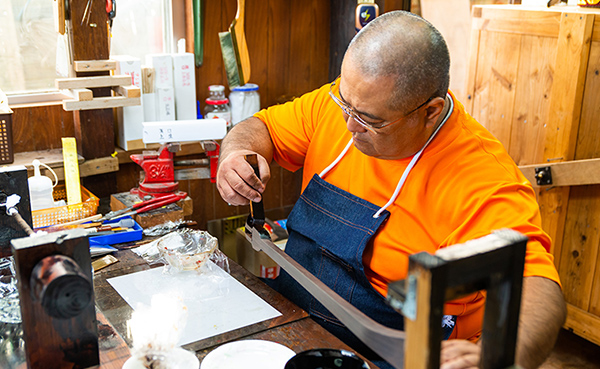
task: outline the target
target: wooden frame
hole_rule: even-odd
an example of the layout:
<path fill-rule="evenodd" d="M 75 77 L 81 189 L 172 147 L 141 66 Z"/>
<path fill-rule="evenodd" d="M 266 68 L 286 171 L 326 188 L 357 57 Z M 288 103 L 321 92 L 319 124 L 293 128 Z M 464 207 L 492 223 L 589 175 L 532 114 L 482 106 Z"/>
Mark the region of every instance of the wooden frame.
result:
<path fill-rule="evenodd" d="M 600 255 L 600 188 L 596 183 L 596 160 L 600 155 L 600 133 L 598 129 L 600 96 L 596 93 L 600 88 L 600 82 L 597 77 L 600 66 L 600 9 L 573 7 L 530 8 L 506 5 L 502 6 L 477 6 L 473 8 L 473 24 L 471 38 L 471 54 L 465 108 L 499 139 L 530 180 L 533 167 L 551 166 L 557 177 L 552 186 L 538 187 L 537 192 L 544 229 L 553 240 L 552 251 L 569 308 L 569 316 L 565 327 L 599 345 L 600 339 L 590 332 L 600 330 Z M 584 318 L 592 328 L 586 330 L 576 323 Z"/>

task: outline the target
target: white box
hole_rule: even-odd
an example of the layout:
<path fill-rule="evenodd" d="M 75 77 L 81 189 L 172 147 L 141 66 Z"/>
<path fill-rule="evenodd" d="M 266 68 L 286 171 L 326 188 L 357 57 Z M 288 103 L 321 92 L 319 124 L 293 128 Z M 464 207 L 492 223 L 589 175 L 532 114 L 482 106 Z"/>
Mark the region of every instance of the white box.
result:
<path fill-rule="evenodd" d="M 156 93 L 142 93 L 143 108 L 144 122 L 152 122 L 157 121 L 157 98 Z"/>
<path fill-rule="evenodd" d="M 142 137 L 142 123 L 144 120 L 144 104 L 143 99 L 140 99 L 140 105 L 117 108 L 117 145 L 126 150 L 134 150 L 144 148 Z M 132 79 L 132 85 L 142 89 L 141 66 L 141 61 L 139 58 L 126 55 L 116 55 L 111 58 L 117 61 L 117 66 L 115 72 L 116 75 L 129 75 Z"/>
<path fill-rule="evenodd" d="M 172 54 L 173 62 L 173 75 L 175 94 L 176 120 L 191 120 L 196 119 L 197 115 L 196 108 L 195 68 L 194 58 L 194 54 L 190 53 Z"/>
<path fill-rule="evenodd" d="M 157 88 L 156 93 L 157 121 L 175 121 L 175 107 L 174 88 Z"/>
<path fill-rule="evenodd" d="M 220 139 L 224 138 L 227 132 L 226 126 L 227 122 L 222 119 L 199 119 L 195 120 L 185 120 L 158 122 L 143 122 L 143 141 L 145 144 L 174 142 L 185 142 Z"/>
<path fill-rule="evenodd" d="M 173 88 L 173 62 L 171 54 L 150 54 L 146 56 L 146 64 L 149 66 L 154 68 L 155 72 L 155 88 Z"/>

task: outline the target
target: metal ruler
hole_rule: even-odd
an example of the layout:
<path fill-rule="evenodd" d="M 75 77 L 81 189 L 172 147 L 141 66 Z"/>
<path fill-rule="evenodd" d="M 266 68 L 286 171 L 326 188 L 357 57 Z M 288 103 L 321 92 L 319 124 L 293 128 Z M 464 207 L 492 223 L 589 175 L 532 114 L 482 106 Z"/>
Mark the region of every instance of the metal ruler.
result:
<path fill-rule="evenodd" d="M 76 204 L 82 202 L 78 160 L 76 141 L 74 137 L 63 137 L 62 139 L 64 172 L 66 188 L 67 200 L 68 205 Z"/>

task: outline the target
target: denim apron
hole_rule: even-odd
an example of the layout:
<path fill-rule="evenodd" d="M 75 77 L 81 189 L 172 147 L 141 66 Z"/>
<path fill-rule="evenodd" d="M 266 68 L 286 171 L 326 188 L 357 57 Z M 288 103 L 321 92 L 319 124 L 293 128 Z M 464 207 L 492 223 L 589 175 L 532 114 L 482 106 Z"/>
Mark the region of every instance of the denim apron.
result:
<path fill-rule="evenodd" d="M 287 220 L 287 227 L 289 234 L 285 252 L 337 293 L 372 319 L 391 328 L 403 330 L 403 317 L 388 305 L 384 297 L 372 287 L 365 274 L 362 259 L 365 249 L 379 229 L 391 214 L 385 209 L 394 202 L 410 171 L 417 161 L 426 147 L 446 121 L 452 110 L 451 107 L 448 114 L 424 146 L 413 158 L 404 172 L 390 201 L 383 207 L 375 205 L 326 182 L 322 177 L 338 163 L 352 145 L 352 139 L 336 160 L 319 175 L 315 174 L 295 205 Z M 310 314 L 312 318 L 351 347 L 383 369 L 392 367 L 382 360 L 353 334 L 343 324 L 287 273 L 282 269 L 278 278 L 270 283 L 280 292 Z M 446 325 L 443 332 L 446 338 L 451 334 L 456 317 L 445 317 Z"/>

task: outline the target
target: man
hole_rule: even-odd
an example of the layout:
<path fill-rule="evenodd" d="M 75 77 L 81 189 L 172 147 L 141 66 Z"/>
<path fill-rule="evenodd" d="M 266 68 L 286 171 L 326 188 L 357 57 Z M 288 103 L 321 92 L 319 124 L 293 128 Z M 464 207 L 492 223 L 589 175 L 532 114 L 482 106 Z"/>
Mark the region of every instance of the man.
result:
<path fill-rule="evenodd" d="M 433 253 L 440 248 L 478 238 L 500 228 L 512 228 L 528 236 L 523 297 L 517 351 L 517 363 L 527 369 L 538 367 L 551 350 L 566 313 L 557 273 L 549 253 L 550 240 L 540 227 L 540 217 L 534 191 L 499 142 L 470 116 L 448 90 L 449 57 L 446 44 L 437 30 L 421 18 L 406 12 L 397 11 L 381 15 L 356 35 L 345 54 L 340 78 L 289 103 L 264 110 L 235 127 L 223 141 L 217 184 L 223 199 L 234 206 L 260 200 L 269 178 L 269 162 L 273 159 L 286 169 L 296 170 L 303 166 L 303 192 L 287 221 L 291 234 L 285 251 L 338 293 L 375 320 L 393 328 L 402 329 L 402 320 L 384 301 L 389 282 L 406 278 L 409 255 L 421 251 Z M 478 343 L 485 296 L 477 294 L 445 304 L 445 331 L 452 340 L 442 343 L 442 368 L 475 368 L 481 354 Z M 291 279 L 285 272 L 277 280 L 279 290 L 308 311 L 315 320 L 370 359 L 377 360 L 345 327 Z M 262 183 L 253 173 L 243 155 L 258 153 Z M 375 361 L 382 368 L 391 367 L 386 362 Z"/>

